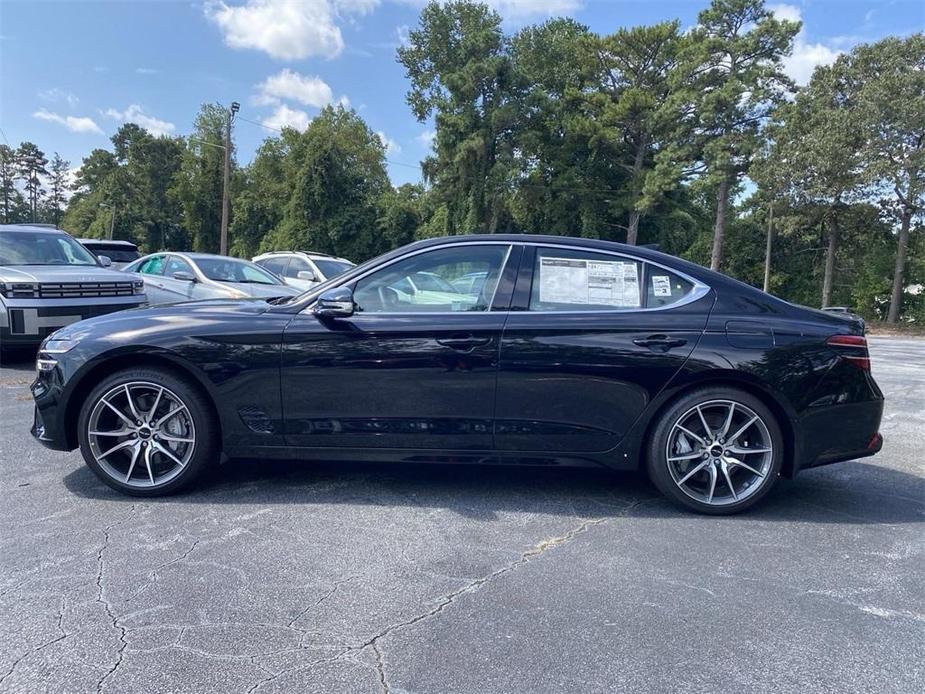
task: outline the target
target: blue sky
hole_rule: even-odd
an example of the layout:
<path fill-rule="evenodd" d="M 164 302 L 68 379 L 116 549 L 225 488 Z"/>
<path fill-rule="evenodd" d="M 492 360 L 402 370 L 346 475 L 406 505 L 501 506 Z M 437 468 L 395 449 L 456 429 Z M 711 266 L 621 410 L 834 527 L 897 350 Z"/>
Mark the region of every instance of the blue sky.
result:
<path fill-rule="evenodd" d="M 110 146 L 108 139 L 123 121 L 133 120 L 155 132 L 186 134 L 200 103 L 240 101 L 242 108 L 235 132 L 239 161 L 246 163 L 261 140 L 283 124 L 303 127 L 324 103 L 346 100 L 387 143 L 390 175 L 396 184 L 420 179 L 416 164 L 428 153 L 431 125 L 417 123 L 405 102 L 407 83 L 394 51 L 410 27 L 415 27 L 423 0 L 281 0 L 56 2 L 0 0 L 0 135 L 14 148 L 22 140 L 32 140 L 48 154 L 57 151 L 76 167 L 92 148 Z M 805 82 L 815 64 L 831 62 L 841 50 L 891 34 L 903 35 L 925 29 L 925 4 L 920 0 L 792 0 L 786 3 L 768 3 L 780 16 L 805 22 L 787 71 L 799 82 Z M 502 15 L 509 30 L 557 15 L 570 15 L 602 34 L 621 27 L 676 18 L 689 27 L 708 0 L 489 0 Z"/>

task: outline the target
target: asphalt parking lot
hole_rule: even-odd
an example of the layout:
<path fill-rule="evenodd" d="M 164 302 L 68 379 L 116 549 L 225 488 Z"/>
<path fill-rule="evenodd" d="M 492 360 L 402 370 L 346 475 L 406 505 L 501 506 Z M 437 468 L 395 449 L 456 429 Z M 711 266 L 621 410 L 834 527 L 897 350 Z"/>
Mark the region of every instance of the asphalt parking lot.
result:
<path fill-rule="evenodd" d="M 887 395 L 883 452 L 874 458 L 812 470 L 781 484 L 758 509 L 736 518 L 703 518 L 673 509 L 639 476 L 575 470 L 244 462 L 226 464 L 191 493 L 168 499 L 134 500 L 109 491 L 83 464 L 79 454 L 48 452 L 30 439 L 32 363 L 6 363 L 0 377 L 0 692 L 385 692 L 925 692 L 925 340 L 872 338 L 873 373 Z"/>

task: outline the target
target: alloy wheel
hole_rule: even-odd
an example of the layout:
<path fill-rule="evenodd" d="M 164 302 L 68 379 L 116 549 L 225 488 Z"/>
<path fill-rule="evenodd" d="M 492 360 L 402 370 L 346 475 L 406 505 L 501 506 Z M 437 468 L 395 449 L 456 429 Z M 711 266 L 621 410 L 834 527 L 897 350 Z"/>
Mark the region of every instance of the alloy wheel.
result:
<path fill-rule="evenodd" d="M 90 449 L 96 462 L 104 472 L 119 483 L 140 488 L 149 488 L 162 486 L 180 474 L 189 462 L 196 446 L 196 434 L 192 415 L 186 403 L 172 390 L 152 382 L 134 381 L 113 387 L 100 397 L 89 415 L 87 437 Z"/>
<path fill-rule="evenodd" d="M 713 506 L 724 506 L 742 502 L 757 492 L 769 476 L 774 458 L 772 439 L 767 425 L 760 416 L 747 406 L 731 400 L 712 400 L 695 405 L 675 420 L 669 434 L 666 449 L 666 461 L 670 475 L 677 487 L 693 500 Z"/>

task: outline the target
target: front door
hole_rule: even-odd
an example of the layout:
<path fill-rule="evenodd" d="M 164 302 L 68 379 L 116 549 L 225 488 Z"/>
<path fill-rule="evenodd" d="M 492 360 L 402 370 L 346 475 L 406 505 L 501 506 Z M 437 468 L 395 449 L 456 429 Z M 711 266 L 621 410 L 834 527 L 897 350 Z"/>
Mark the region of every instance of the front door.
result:
<path fill-rule="evenodd" d="M 526 250 L 509 318 L 503 331 L 497 396 L 495 442 L 498 449 L 508 451 L 602 452 L 614 448 L 656 395 L 683 365 L 703 332 L 714 297 L 706 287 L 660 267 L 615 254 L 553 247 L 539 247 Z"/>
<path fill-rule="evenodd" d="M 492 446 L 492 431 L 500 338 L 513 278 L 498 282 L 515 271 L 521 248 L 504 243 L 468 244 L 428 249 L 397 260 L 350 281 L 356 306 L 355 315 L 341 319 L 318 319 L 307 310 L 288 325 L 283 341 L 282 397 L 288 445 L 304 447 L 336 447 L 489 451 Z M 451 282 L 471 272 L 485 272 L 485 280 L 467 291 L 456 290 Z"/>

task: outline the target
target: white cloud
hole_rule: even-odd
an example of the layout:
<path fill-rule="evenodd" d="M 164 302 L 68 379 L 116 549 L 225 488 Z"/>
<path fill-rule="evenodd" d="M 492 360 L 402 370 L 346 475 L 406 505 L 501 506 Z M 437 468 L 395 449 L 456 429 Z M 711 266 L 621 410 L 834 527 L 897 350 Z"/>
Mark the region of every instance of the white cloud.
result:
<path fill-rule="evenodd" d="M 243 5 L 230 6 L 220 1 L 213 0 L 205 4 L 205 15 L 221 29 L 226 45 L 236 49 L 253 49 L 262 51 L 277 59 L 286 60 L 298 60 L 315 56 L 331 58 L 340 54 L 344 47 L 343 37 L 339 28 L 335 23 L 334 8 L 329 0 L 249 0 Z"/>
<path fill-rule="evenodd" d="M 269 77 L 256 87 L 260 90 L 255 98 L 259 105 L 278 105 L 281 99 L 296 101 L 303 104 L 320 108 L 334 101 L 331 87 L 318 77 L 304 75 L 285 68 L 279 73 Z"/>
<path fill-rule="evenodd" d="M 52 102 L 66 102 L 70 108 L 74 108 L 78 104 L 79 99 L 76 95 L 69 91 L 58 88 L 52 88 L 44 90 L 38 92 L 39 98 L 45 101 Z"/>
<path fill-rule="evenodd" d="M 283 104 L 279 106 L 271 115 L 263 119 L 262 124 L 267 127 L 272 129 L 281 130 L 286 127 L 293 128 L 300 131 L 304 131 L 312 120 L 306 112 L 300 110 L 292 109 Z"/>
<path fill-rule="evenodd" d="M 378 131 L 377 134 L 385 149 L 386 155 L 401 153 L 401 146 L 394 140 L 390 139 L 383 131 Z"/>
<path fill-rule="evenodd" d="M 45 109 L 41 109 L 33 113 L 33 117 L 42 120 L 58 123 L 66 127 L 70 131 L 78 133 L 87 133 L 104 134 L 102 130 L 91 118 L 87 117 L 63 116 Z"/>
<path fill-rule="evenodd" d="M 113 108 L 106 109 L 105 114 L 108 117 L 128 123 L 132 122 L 144 128 L 155 136 L 168 135 L 174 132 L 175 126 L 173 123 L 162 120 L 144 113 L 142 107 L 136 104 L 131 104 L 123 112 Z"/>
<path fill-rule="evenodd" d="M 773 4 L 768 6 L 767 9 L 773 13 L 776 19 L 794 22 L 802 22 L 801 9 L 793 5 L 781 3 L 783 4 Z"/>
<path fill-rule="evenodd" d="M 137 74 L 146 75 L 153 75 L 159 73 L 158 69 L 143 67 L 138 67 L 134 70 Z"/>
<path fill-rule="evenodd" d="M 795 38 L 792 54 L 783 60 L 784 72 L 799 85 L 804 85 L 808 83 L 816 66 L 823 65 L 828 65 L 834 62 L 843 51 L 831 47 L 821 43 L 810 43 L 807 39 L 807 35 L 804 26 Z M 797 6 L 786 4 L 779 4 L 767 6 L 777 19 L 792 21 L 802 21 L 801 11 Z"/>
<path fill-rule="evenodd" d="M 436 135 L 435 131 L 431 130 L 426 130 L 419 134 L 416 139 L 420 144 L 428 148 L 432 146 Z"/>
<path fill-rule="evenodd" d="M 352 14 L 365 15 L 371 12 L 380 4 L 380 0 L 334 0 L 335 7 L 341 12 L 347 14 Z"/>
<path fill-rule="evenodd" d="M 351 109 L 351 103 L 349 99 L 346 95 L 342 95 L 337 101 L 338 105 L 346 109 Z"/>

